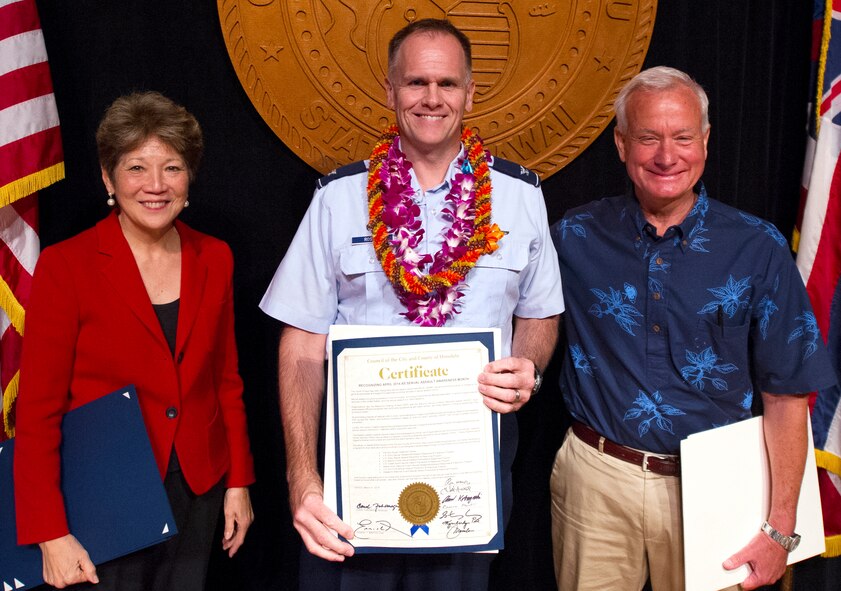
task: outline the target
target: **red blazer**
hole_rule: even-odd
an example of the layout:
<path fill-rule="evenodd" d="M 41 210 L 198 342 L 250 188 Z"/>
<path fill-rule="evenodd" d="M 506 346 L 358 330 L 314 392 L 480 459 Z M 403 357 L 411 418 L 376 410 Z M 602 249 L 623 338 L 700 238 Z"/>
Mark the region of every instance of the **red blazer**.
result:
<path fill-rule="evenodd" d="M 43 251 L 37 264 L 27 313 L 21 365 L 20 393 L 17 404 L 14 472 L 18 543 L 36 543 L 65 535 L 68 531 L 60 485 L 60 425 L 63 413 L 131 383 L 135 384 L 144 419 L 162 479 L 174 444 L 185 479 L 194 493 L 203 494 L 227 474 L 226 487 L 246 486 L 254 481 L 235 343 L 232 290 L 233 257 L 227 244 L 176 222 L 182 247 L 180 302 L 175 352 L 172 356 L 115 213 L 93 228 Z"/>

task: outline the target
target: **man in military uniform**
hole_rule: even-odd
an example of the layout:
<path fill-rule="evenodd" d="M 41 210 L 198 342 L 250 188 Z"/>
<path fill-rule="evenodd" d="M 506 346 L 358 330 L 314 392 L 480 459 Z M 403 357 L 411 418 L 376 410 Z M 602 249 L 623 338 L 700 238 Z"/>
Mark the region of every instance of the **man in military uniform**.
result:
<path fill-rule="evenodd" d="M 545 207 L 537 176 L 518 165 L 490 157 L 477 135 L 463 125 L 463 115 L 471 110 L 475 85 L 471 75 L 471 49 L 467 37 L 446 20 L 427 19 L 412 23 L 396 34 L 389 44 L 389 73 L 385 83 L 389 107 L 394 110 L 397 124 L 384 133 L 368 160 L 341 168 L 319 181 L 312 203 L 260 306 L 265 312 L 285 323 L 279 346 L 280 404 L 285 436 L 291 509 L 295 525 L 306 547 L 301 564 L 301 586 L 307 589 L 327 588 L 486 589 L 492 555 L 475 553 L 354 555 L 353 546 L 334 536 L 334 531 L 352 542 L 353 529 L 325 506 L 316 456 L 324 386 L 323 371 L 327 331 L 332 324 L 455 326 L 501 329 L 503 348 L 500 360 L 489 363 L 478 377 L 477 392 L 489 408 L 503 414 L 500 448 L 504 521 L 511 514 L 511 471 L 517 440 L 515 412 L 527 403 L 540 385 L 540 372 L 550 359 L 556 341 L 558 320 L 563 305 L 557 259 L 548 230 Z M 421 287 L 407 290 L 406 281 Z"/>

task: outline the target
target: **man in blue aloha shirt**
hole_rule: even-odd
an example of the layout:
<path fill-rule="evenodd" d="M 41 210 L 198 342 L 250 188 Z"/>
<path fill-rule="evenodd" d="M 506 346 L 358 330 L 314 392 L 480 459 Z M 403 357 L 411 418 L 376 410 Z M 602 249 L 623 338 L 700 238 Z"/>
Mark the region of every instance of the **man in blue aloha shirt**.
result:
<path fill-rule="evenodd" d="M 654 591 L 684 589 L 679 443 L 690 434 L 750 418 L 752 398 L 760 394 L 764 407 L 764 426 L 771 467 L 772 499 L 766 523 L 757 523 L 756 535 L 722 565 L 729 570 L 748 563 L 751 573 L 741 585 L 748 590 L 776 581 L 784 572 L 788 552 L 795 543 L 796 509 L 806 454 L 808 393 L 836 382 L 808 298 L 784 238 L 772 224 L 709 198 L 701 181 L 709 139 L 708 100 L 702 88 L 683 72 L 661 66 L 644 71 L 629 82 L 616 99 L 615 144 L 634 187 L 626 195 L 597 201 L 571 211 L 552 230 L 559 255 L 566 307 L 565 326 L 568 342 L 560 384 L 574 423 L 556 457 L 551 480 L 554 558 L 558 589 L 641 589 L 649 577 Z"/>

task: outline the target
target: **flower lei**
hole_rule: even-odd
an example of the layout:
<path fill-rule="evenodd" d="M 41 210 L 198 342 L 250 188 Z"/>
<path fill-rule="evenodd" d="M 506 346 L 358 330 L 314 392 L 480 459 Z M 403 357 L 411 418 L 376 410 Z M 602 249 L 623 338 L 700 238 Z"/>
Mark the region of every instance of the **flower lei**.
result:
<path fill-rule="evenodd" d="M 465 147 L 466 158 L 459 161 L 461 172 L 455 174 L 442 213 L 451 223 L 443 232 L 443 245 L 437 253 L 420 255 L 415 251 L 425 232 L 418 217 L 420 209 L 413 199 L 414 193 L 410 183 L 411 164 L 397 146 L 398 128 L 393 125 L 385 131 L 373 149 L 370 159 L 367 190 L 369 209 L 369 228 L 372 233 L 373 245 L 385 273 L 407 311 L 402 314 L 412 322 L 424 326 L 442 326 L 461 309 L 458 300 L 465 294 L 460 287 L 480 256 L 496 251 L 503 233 L 496 224 L 491 224 L 491 183 L 486 154 L 480 138 L 469 128 L 464 129 L 461 139 Z"/>

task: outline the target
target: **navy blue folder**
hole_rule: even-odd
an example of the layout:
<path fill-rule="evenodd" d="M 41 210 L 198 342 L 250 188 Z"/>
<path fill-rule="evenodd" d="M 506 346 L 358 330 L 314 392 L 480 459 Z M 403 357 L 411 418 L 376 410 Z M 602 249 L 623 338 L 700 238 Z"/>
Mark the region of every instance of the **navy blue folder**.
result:
<path fill-rule="evenodd" d="M 96 565 L 163 541 L 177 533 L 167 496 L 160 478 L 133 385 L 121 389 L 67 413 L 63 419 L 61 453 L 62 487 L 70 531 L 84 546 Z M 0 581 L 3 591 L 29 589 L 43 583 L 41 553 L 37 545 L 18 546 L 16 542 L 13 477 L 13 461 L 14 439 L 0 443 Z"/>

